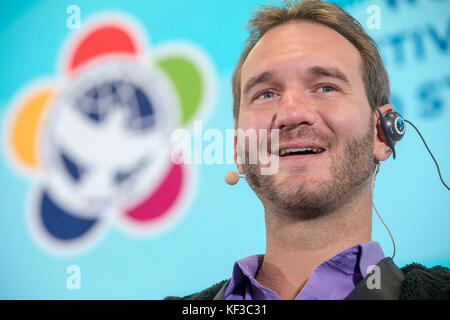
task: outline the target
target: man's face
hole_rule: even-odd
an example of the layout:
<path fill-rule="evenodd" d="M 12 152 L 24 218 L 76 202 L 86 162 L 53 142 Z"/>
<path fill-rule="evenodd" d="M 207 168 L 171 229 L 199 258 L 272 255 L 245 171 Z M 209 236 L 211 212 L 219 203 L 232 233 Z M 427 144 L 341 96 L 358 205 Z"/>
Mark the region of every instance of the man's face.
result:
<path fill-rule="evenodd" d="M 241 78 L 241 103 L 239 117 L 236 127 L 243 129 L 279 129 L 279 140 L 280 152 L 293 151 L 279 157 L 279 169 L 274 175 L 260 175 L 260 165 L 243 164 L 239 168 L 262 201 L 279 209 L 305 212 L 305 218 L 315 216 L 320 212 L 330 212 L 364 187 L 373 169 L 374 134 L 376 129 L 373 125 L 373 115 L 367 99 L 360 69 L 362 60 L 358 51 L 348 40 L 334 30 L 321 25 L 302 22 L 291 22 L 272 29 L 263 36 L 250 53 L 242 67 Z M 315 154 L 298 154 L 294 148 L 310 148 L 317 149 Z"/>

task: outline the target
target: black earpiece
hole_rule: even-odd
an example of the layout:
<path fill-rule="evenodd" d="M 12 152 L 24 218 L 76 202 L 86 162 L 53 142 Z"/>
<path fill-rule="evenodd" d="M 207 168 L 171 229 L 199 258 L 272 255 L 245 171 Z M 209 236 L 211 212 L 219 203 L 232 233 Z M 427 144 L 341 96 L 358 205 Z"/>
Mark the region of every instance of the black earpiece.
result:
<path fill-rule="evenodd" d="M 393 158 L 396 158 L 395 148 L 395 143 L 400 140 L 401 140 L 404 135 L 406 130 L 405 121 L 402 116 L 398 113 L 394 111 L 395 112 L 388 112 L 384 117 L 381 111 L 378 107 L 376 107 L 377 111 L 378 111 L 382 128 L 389 145 L 389 146 L 393 151 Z"/>

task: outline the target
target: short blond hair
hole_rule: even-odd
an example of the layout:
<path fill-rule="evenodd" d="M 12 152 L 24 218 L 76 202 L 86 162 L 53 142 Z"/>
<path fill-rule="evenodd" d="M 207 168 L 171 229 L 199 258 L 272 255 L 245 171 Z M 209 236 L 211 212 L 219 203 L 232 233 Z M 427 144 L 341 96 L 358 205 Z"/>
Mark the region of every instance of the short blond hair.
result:
<path fill-rule="evenodd" d="M 330 2 L 319 0 L 306 0 L 299 2 L 283 1 L 282 6 L 263 6 L 255 10 L 252 17 L 249 21 L 247 27 L 250 33 L 239 61 L 234 71 L 232 79 L 233 101 L 233 115 L 235 120 L 238 120 L 241 96 L 241 73 L 242 67 L 251 50 L 267 31 L 288 22 L 297 21 L 316 23 L 329 27 L 339 33 L 354 45 L 361 55 L 362 60 L 361 73 L 368 101 L 374 112 L 376 107 L 389 103 L 390 93 L 389 78 L 383 62 L 377 47 L 373 40 L 364 30 L 358 21 L 336 4 Z"/>

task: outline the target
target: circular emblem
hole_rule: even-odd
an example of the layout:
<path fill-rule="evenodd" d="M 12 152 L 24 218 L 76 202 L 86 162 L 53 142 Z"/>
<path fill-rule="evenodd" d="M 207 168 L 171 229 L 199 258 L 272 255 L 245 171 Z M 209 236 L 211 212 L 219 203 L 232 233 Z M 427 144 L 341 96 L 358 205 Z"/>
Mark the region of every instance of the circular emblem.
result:
<path fill-rule="evenodd" d="M 141 64 L 124 58 L 114 58 L 83 68 L 62 91 L 53 106 L 43 133 L 43 152 L 46 175 L 46 189 L 54 200 L 72 213 L 82 217 L 92 217 L 107 213 L 108 209 L 132 205 L 150 192 L 157 184 L 169 163 L 169 147 L 170 135 L 175 126 L 177 105 L 170 88 L 164 81 L 164 77 L 155 70 L 144 69 Z"/>

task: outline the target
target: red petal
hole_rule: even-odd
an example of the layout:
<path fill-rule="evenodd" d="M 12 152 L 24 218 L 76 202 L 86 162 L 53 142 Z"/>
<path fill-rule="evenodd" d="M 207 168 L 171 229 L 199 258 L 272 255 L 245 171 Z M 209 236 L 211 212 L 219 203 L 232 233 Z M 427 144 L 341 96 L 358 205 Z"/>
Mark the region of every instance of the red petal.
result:
<path fill-rule="evenodd" d="M 67 71 L 70 72 L 74 71 L 77 67 L 95 57 L 109 53 L 122 53 L 136 55 L 138 47 L 131 35 L 125 30 L 119 26 L 115 25 L 103 25 L 92 30 L 82 37 L 81 41 L 76 47 L 67 67 Z"/>

